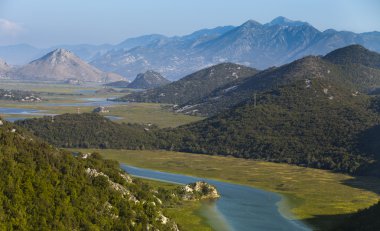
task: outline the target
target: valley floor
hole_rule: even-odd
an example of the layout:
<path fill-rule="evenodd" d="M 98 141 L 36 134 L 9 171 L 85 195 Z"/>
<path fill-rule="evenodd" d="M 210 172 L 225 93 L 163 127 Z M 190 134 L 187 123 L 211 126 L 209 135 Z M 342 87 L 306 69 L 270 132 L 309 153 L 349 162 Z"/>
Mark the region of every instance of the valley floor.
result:
<path fill-rule="evenodd" d="M 331 227 L 349 214 L 372 205 L 380 199 L 380 179 L 370 177 L 354 177 L 322 170 L 299 167 L 290 165 L 264 162 L 226 157 L 191 154 L 165 151 L 107 150 L 82 149 L 81 152 L 99 152 L 106 158 L 113 159 L 133 166 L 181 174 L 220 180 L 251 186 L 278 193 L 284 196 L 279 205 L 280 212 L 287 217 L 303 220 L 317 229 L 325 230 Z"/>
<path fill-rule="evenodd" d="M 1 113 L 3 118 L 25 118 L 40 117 L 44 114 L 53 114 L 74 113 L 78 113 L 78 108 L 81 113 L 90 112 L 98 106 L 88 106 L 88 103 L 98 103 L 101 105 L 108 105 L 106 99 L 124 96 L 127 93 L 103 93 L 105 94 L 94 93 L 103 87 L 99 85 L 78 85 L 80 86 L 66 84 L 44 83 L 9 81 L 2 80 L 0 83 L 2 89 L 7 89 L 22 90 L 38 92 L 44 100 L 41 102 L 24 102 L 0 100 L 1 108 L 15 108 L 33 110 L 38 110 L 37 114 L 31 115 L 26 113 L 20 114 L 9 114 Z M 154 124 L 160 127 L 175 127 L 197 121 L 203 119 L 204 117 L 191 116 L 177 113 L 170 112 L 164 104 L 146 103 L 124 103 L 122 104 L 115 104 L 107 106 L 109 113 L 103 113 L 104 116 L 110 116 L 115 118 L 115 122 L 120 123 L 124 122 L 127 123 Z M 126 89 L 117 89 L 121 91 Z"/>

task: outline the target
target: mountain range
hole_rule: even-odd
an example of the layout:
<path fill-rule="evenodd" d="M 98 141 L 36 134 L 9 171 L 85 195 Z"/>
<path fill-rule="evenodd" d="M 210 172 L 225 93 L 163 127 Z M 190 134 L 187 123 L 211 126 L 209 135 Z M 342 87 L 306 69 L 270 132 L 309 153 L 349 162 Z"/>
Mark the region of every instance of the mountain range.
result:
<path fill-rule="evenodd" d="M 273 67 L 260 72 L 251 68 L 234 64 L 221 64 L 199 71 L 163 87 L 158 88 L 143 92 L 135 92 L 121 98 L 120 100 L 136 102 L 154 102 L 174 104 L 179 104 L 174 108 L 178 112 L 193 114 L 200 114 L 204 116 L 209 116 L 230 108 L 258 93 L 269 90 L 296 80 L 299 80 L 311 82 L 313 78 L 334 76 L 334 79 L 351 90 L 353 94 L 363 93 L 365 94 L 375 92 L 380 88 L 380 70 L 378 66 L 380 62 L 378 53 L 370 51 L 359 45 L 353 45 L 336 50 L 323 57 L 309 56 L 277 68 Z M 247 78 L 230 78 L 233 74 Z M 230 73 L 225 69 L 228 65 Z M 209 78 L 212 71 L 213 78 Z"/>
<path fill-rule="evenodd" d="M 224 62 L 233 62 L 260 69 L 264 69 L 271 66 L 277 66 L 290 62 L 307 55 L 323 55 L 335 49 L 352 44 L 360 44 L 374 51 L 380 51 L 380 32 L 374 32 L 358 34 L 350 32 L 328 30 L 321 32 L 306 22 L 292 21 L 280 16 L 269 23 L 263 24 L 250 20 L 237 27 L 223 27 L 208 30 L 204 33 L 196 32 L 190 35 L 181 37 L 157 37 L 149 44 L 133 48 L 129 50 L 113 50 L 95 58 L 92 62 L 95 66 L 108 71 L 113 71 L 123 75 L 133 75 L 138 71 L 145 69 L 154 69 L 174 80 L 205 67 Z"/>
<path fill-rule="evenodd" d="M 178 99 L 189 102 L 196 101 L 205 103 L 195 104 L 189 109 L 210 116 L 204 120 L 170 129 L 160 129 L 152 127 L 145 135 L 127 135 L 134 142 L 125 143 L 123 136 L 117 136 L 108 143 L 109 147 L 120 148 L 140 148 L 138 144 L 144 144 L 145 149 L 163 149 L 194 153 L 206 154 L 229 155 L 241 158 L 248 158 L 279 162 L 356 174 L 380 175 L 379 169 L 380 157 L 378 141 L 380 130 L 380 97 L 367 95 L 368 91 L 380 85 L 380 69 L 376 68 L 380 54 L 370 51 L 359 45 L 353 45 L 330 52 L 325 57 L 309 56 L 276 68 L 272 68 L 259 72 L 250 68 L 228 63 L 205 69 L 184 79 L 186 84 L 179 84 L 182 80 L 146 92 L 159 92 L 166 89 L 170 98 L 183 91 L 183 95 L 177 95 Z M 61 125 L 49 123 L 49 118 L 24 121 L 16 123 L 29 129 L 43 138 L 59 146 L 66 145 L 67 139 L 81 141 L 70 146 L 77 147 L 92 143 L 91 147 L 99 148 L 100 142 L 91 142 L 102 137 L 90 136 L 89 128 L 85 126 L 73 135 L 62 133 Z M 228 81 L 228 70 L 236 71 L 240 67 L 248 76 Z M 209 89 L 203 87 L 207 84 L 198 79 L 210 82 L 226 81 L 222 86 L 214 85 Z M 191 90 L 200 94 L 187 94 L 186 85 L 190 85 Z M 111 127 L 117 125 L 110 122 L 110 131 L 114 131 Z M 219 73 L 217 78 L 209 73 Z M 77 121 L 80 125 L 85 123 Z"/>
<path fill-rule="evenodd" d="M 14 68 L 8 72 L 9 77 L 13 79 L 18 79 L 38 81 L 61 81 L 74 80 L 84 82 L 107 82 L 121 80 L 125 78 L 114 73 L 106 73 L 94 67 L 82 60 L 73 53 L 64 49 L 57 49 L 27 64 L 18 68 Z"/>
<path fill-rule="evenodd" d="M 278 66 L 290 62 L 308 55 L 324 55 L 338 48 L 353 44 L 359 44 L 371 50 L 380 52 L 380 32 L 355 33 L 347 31 L 338 31 L 331 29 L 320 31 L 307 22 L 293 21 L 282 17 L 278 17 L 268 23 L 262 24 L 251 19 L 239 26 L 225 26 L 200 30 L 188 35 L 169 37 L 157 34 L 140 36 L 135 38 L 130 38 L 116 45 L 103 44 L 98 46 L 85 44 L 81 45 L 59 46 L 72 51 L 84 60 L 106 72 L 114 72 L 131 79 L 138 74 L 150 70 L 155 70 L 172 80 L 176 80 L 193 72 L 223 62 L 231 62 L 241 64 L 259 69 L 265 69 L 272 66 Z M 12 64 L 24 64 L 58 47 L 40 49 L 25 44 L 21 45 L 7 46 L 0 47 L 0 57 Z"/>

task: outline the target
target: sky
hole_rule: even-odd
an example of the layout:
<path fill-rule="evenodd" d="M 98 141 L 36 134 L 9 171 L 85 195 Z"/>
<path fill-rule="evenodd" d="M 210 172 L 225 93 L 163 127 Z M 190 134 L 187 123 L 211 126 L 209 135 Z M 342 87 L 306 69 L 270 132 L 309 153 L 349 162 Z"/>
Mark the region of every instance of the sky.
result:
<path fill-rule="evenodd" d="M 143 35 L 156 33 L 169 36 L 189 34 L 200 29 L 228 25 L 237 26 L 250 19 L 263 23 L 268 22 L 278 16 L 283 16 L 293 20 L 305 21 L 322 31 L 326 29 L 346 30 L 356 32 L 380 31 L 380 0 L 374 0 L 0 0 L 0 45 L 10 45 L 24 43 L 43 48 L 56 45 L 69 44 L 116 44 L 128 38 Z"/>

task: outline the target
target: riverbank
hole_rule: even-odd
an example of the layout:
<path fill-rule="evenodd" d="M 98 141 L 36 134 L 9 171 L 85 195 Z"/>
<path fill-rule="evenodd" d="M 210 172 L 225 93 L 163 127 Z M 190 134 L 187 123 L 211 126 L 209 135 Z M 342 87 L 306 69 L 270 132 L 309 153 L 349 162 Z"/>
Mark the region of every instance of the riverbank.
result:
<path fill-rule="evenodd" d="M 204 214 L 203 213 L 205 210 L 204 206 L 208 206 L 201 201 L 182 201 L 181 203 L 175 206 L 164 208 L 164 214 L 171 218 L 175 220 L 181 231 L 213 231 L 212 227 L 208 224 Z M 151 187 L 158 188 L 165 188 L 163 189 L 173 190 L 178 187 L 178 184 L 171 183 L 143 178 L 138 178 L 142 181 L 149 184 Z"/>
<path fill-rule="evenodd" d="M 252 187 L 235 184 L 203 178 L 189 176 L 158 171 L 121 164 L 121 168 L 134 176 L 183 184 L 187 184 L 198 181 L 203 181 L 216 187 L 220 195 L 219 200 L 212 200 L 202 206 L 203 215 L 214 230 L 223 231 L 229 231 L 274 230 L 308 231 L 311 229 L 301 222 L 287 219 L 280 214 L 277 208 L 276 204 L 281 198 L 278 194 L 267 191 L 257 189 Z"/>
<path fill-rule="evenodd" d="M 370 206 L 379 200 L 380 182 L 378 178 L 361 177 L 357 178 L 342 174 L 338 174 L 326 171 L 281 164 L 225 157 L 201 155 L 162 151 L 141 151 L 119 150 L 83 150 L 83 152 L 98 151 L 106 158 L 117 160 L 121 163 L 126 163 L 135 166 L 162 171 L 207 178 L 247 185 L 282 194 L 286 200 L 281 200 L 279 208 L 282 213 L 288 217 L 306 221 L 314 227 L 324 230 L 330 228 L 332 224 L 340 221 L 345 215 Z"/>

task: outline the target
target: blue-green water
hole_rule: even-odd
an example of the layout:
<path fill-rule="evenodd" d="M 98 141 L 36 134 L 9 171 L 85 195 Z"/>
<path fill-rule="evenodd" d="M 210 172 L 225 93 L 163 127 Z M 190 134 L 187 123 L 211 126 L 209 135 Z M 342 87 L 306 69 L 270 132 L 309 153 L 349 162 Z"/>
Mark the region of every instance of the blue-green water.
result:
<path fill-rule="evenodd" d="M 260 230 L 267 231 L 287 231 L 294 230 L 299 231 L 312 230 L 301 222 L 287 219 L 279 213 L 277 203 L 282 199 L 279 195 L 274 193 L 256 189 L 251 187 L 222 182 L 219 181 L 169 173 L 134 167 L 122 164 L 121 168 L 134 176 L 176 183 L 185 184 L 202 180 L 207 182 L 216 186 L 222 197 L 211 204 L 206 205 L 202 214 L 209 220 L 209 224 L 216 230 L 252 231 Z M 216 219 L 215 214 L 219 214 Z M 221 225 L 222 221 L 226 224 Z"/>

